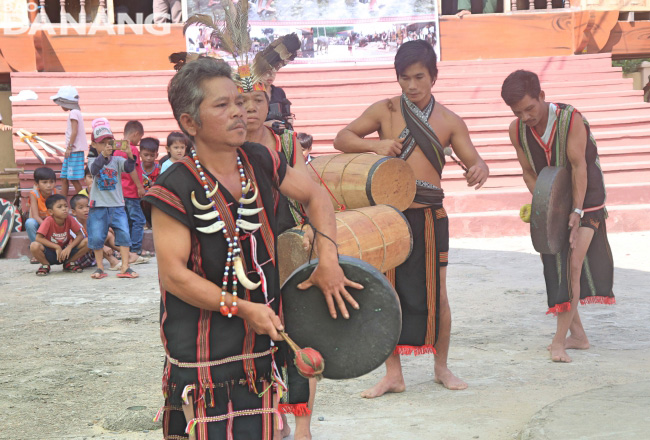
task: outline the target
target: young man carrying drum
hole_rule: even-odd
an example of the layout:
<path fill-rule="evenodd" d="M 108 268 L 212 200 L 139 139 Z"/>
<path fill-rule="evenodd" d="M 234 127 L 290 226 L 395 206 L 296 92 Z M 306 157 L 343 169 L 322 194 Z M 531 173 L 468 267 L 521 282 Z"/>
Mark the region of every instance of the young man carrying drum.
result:
<path fill-rule="evenodd" d="M 396 351 L 386 362 L 386 375 L 378 384 L 362 393 L 362 397 L 373 398 L 388 392 L 401 392 L 406 389 L 401 368 L 400 354 L 414 354 L 435 353 L 435 380 L 447 388 L 457 390 L 466 388 L 467 384 L 452 373 L 447 366 L 451 324 L 451 317 L 446 288 L 446 273 L 448 246 L 448 219 L 442 204 L 443 192 L 440 186 L 441 174 L 445 163 L 444 147 L 450 145 L 469 170 L 465 175 L 469 186 L 481 187 L 489 175 L 488 167 L 478 154 L 470 139 L 467 127 L 462 119 L 442 105 L 435 102 L 431 89 L 437 77 L 436 55 L 431 45 L 421 39 L 402 44 L 395 57 L 395 69 L 403 94 L 371 105 L 362 115 L 339 132 L 334 142 L 335 148 L 348 153 L 370 152 L 404 159 L 413 168 L 417 181 L 417 190 L 415 200 L 409 209 L 404 212 L 416 237 L 425 237 L 425 240 L 415 240 L 412 254 L 403 264 L 386 274 L 396 288 L 402 307 L 402 332 Z M 380 140 L 367 140 L 363 137 L 375 132 L 379 134 Z"/>

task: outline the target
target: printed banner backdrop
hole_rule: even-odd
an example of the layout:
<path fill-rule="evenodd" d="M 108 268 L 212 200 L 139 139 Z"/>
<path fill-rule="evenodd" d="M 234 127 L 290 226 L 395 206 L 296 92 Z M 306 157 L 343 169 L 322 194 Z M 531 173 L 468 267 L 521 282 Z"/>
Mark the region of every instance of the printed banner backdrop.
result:
<path fill-rule="evenodd" d="M 28 11 L 28 3 L 24 0 L 2 0 L 0 3 L 0 28 L 6 25 L 29 24 Z"/>
<path fill-rule="evenodd" d="M 440 60 L 440 51 L 437 0 L 258 0 L 254 2 L 249 0 L 249 21 L 253 43 L 252 54 L 263 49 L 278 36 L 293 32 L 298 35 L 302 43 L 301 51 L 294 62 L 303 63 L 319 62 L 374 61 L 392 61 L 400 44 L 415 39 L 421 39 L 431 42 Z M 207 53 L 229 59 L 228 54 L 220 49 L 218 39 L 212 35 L 211 30 L 196 25 L 189 28 L 186 37 L 188 52 Z M 187 16 L 202 14 L 213 16 L 219 22 L 224 14 L 219 0 L 186 0 Z"/>

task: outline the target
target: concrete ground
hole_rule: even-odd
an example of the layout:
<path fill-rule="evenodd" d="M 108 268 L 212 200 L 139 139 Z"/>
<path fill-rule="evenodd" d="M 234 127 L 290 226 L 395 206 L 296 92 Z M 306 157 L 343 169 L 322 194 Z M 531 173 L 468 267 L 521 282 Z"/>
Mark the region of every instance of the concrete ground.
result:
<path fill-rule="evenodd" d="M 323 380 L 319 384 L 311 431 L 316 439 L 495 439 L 646 439 L 650 430 L 650 295 L 650 232 L 609 235 L 615 261 L 616 306 L 591 305 L 579 308 L 592 345 L 588 351 L 570 351 L 573 364 L 552 364 L 546 348 L 555 330 L 555 318 L 545 315 L 546 299 L 540 261 L 527 237 L 452 240 L 447 283 L 454 321 L 449 367 L 470 384 L 466 391 L 449 391 L 433 382 L 432 355 L 403 358 L 407 392 L 367 401 L 358 395 L 383 375 L 383 367 L 361 378 L 344 381 Z M 160 384 L 163 354 L 158 332 L 158 287 L 155 261 L 135 267 L 142 276 L 136 280 L 118 280 L 113 275 L 101 281 L 90 280 L 88 270 L 82 274 L 60 273 L 57 267 L 46 279 L 34 276 L 36 267 L 21 259 L 0 261 L 0 439 L 161 439 L 160 425 L 151 420 L 162 403 Z"/>

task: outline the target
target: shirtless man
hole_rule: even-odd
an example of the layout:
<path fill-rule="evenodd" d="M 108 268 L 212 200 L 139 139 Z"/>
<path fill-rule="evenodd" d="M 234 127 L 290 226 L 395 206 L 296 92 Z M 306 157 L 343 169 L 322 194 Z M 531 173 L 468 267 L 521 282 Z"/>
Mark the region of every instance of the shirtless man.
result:
<path fill-rule="evenodd" d="M 409 259 L 387 276 L 395 286 L 400 299 L 403 317 L 402 331 L 396 352 L 386 361 L 386 375 L 378 384 L 362 393 L 362 397 L 373 398 L 388 392 L 401 392 L 406 390 L 401 368 L 400 354 L 414 354 L 435 353 L 435 381 L 452 390 L 466 389 L 467 384 L 452 373 L 447 366 L 451 324 L 451 316 L 446 287 L 446 272 L 448 245 L 448 220 L 442 204 L 443 193 L 440 187 L 441 174 L 444 163 L 444 147 L 450 145 L 469 170 L 465 175 L 468 185 L 479 189 L 485 182 L 489 173 L 488 167 L 478 154 L 470 139 L 467 127 L 463 120 L 444 106 L 435 102 L 431 89 L 437 77 L 436 56 L 432 46 L 423 40 L 416 40 L 402 44 L 396 55 L 395 68 L 403 95 L 380 101 L 372 105 L 358 118 L 338 133 L 334 141 L 335 148 L 348 153 L 374 152 L 381 155 L 401 157 L 410 164 L 416 175 L 417 191 L 414 203 L 404 213 L 411 225 L 415 238 L 413 251 Z M 363 139 L 374 131 L 379 134 L 380 140 Z"/>

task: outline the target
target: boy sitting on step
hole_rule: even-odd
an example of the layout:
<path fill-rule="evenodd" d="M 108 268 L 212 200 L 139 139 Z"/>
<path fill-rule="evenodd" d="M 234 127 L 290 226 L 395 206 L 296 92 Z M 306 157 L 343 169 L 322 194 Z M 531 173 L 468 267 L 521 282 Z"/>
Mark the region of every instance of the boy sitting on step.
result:
<path fill-rule="evenodd" d="M 46 199 L 46 204 L 48 216 L 44 219 L 37 232 L 36 239 L 30 246 L 30 251 L 41 265 L 36 274 L 40 276 L 49 275 L 51 265 L 63 264 L 65 270 L 73 272 L 82 272 L 83 270 L 77 263 L 78 259 L 89 251 L 86 240 L 81 232 L 81 226 L 68 215 L 68 207 L 67 198 L 61 194 L 53 194 Z M 72 233 L 76 235 L 72 239 Z"/>

